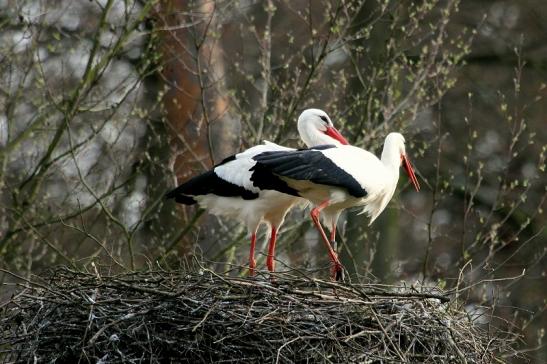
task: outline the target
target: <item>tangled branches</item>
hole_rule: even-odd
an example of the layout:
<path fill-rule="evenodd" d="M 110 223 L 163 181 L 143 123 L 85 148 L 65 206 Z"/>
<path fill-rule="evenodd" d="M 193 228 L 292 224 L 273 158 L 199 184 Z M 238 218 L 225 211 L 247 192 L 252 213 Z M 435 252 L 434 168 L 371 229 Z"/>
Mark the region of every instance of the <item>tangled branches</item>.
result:
<path fill-rule="evenodd" d="M 77 272 L 59 267 L 48 277 L 47 284 L 28 284 L 0 307 L 0 358 L 15 363 L 37 360 L 41 362 L 165 362 L 170 360 L 197 363 L 220 362 L 444 362 L 490 363 L 500 344 L 496 339 L 489 338 L 471 322 L 465 313 L 453 307 L 446 296 L 435 293 L 423 293 L 376 285 L 340 284 L 287 274 L 277 274 L 274 281 L 223 276 L 204 269 L 188 271 L 150 271 L 110 276 Z"/>

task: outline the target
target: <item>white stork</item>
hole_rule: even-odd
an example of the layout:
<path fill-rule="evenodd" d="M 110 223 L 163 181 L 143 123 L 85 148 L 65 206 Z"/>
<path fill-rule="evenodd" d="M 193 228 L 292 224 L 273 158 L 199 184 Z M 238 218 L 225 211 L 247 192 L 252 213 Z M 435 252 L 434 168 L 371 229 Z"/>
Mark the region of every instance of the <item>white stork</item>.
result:
<path fill-rule="evenodd" d="M 386 138 L 380 160 L 373 154 L 360 148 L 348 145 L 337 146 L 326 146 L 295 151 L 270 151 L 258 154 L 252 158 L 258 163 L 252 168 L 252 180 L 255 186 L 261 189 L 270 189 L 307 199 L 315 205 L 311 212 L 312 219 L 327 247 L 333 267 L 332 275 L 335 280 L 341 278 L 342 267 L 337 255 L 331 246 L 319 221 L 321 211 L 324 223 L 331 227 L 331 240 L 334 240 L 333 233 L 339 216 L 344 209 L 357 206 L 364 206 L 363 212 L 368 214 L 371 224 L 385 208 L 392 197 L 396 188 L 399 176 L 399 166 L 404 166 L 415 188 L 419 191 L 419 184 L 405 151 L 404 137 L 398 133 L 390 133 Z"/>
<path fill-rule="evenodd" d="M 166 198 L 174 198 L 176 202 L 188 205 L 197 203 L 211 213 L 235 218 L 245 223 L 251 235 L 251 242 L 249 262 L 250 273 L 254 274 L 256 263 L 255 259 L 256 235 L 259 225 L 263 222 L 269 225 L 271 229 L 267 259 L 267 266 L 270 271 L 274 271 L 274 258 L 277 233 L 284 220 L 285 216 L 291 207 L 303 199 L 272 190 L 264 190 L 253 185 L 251 178 L 251 169 L 256 163 L 253 157 L 262 153 L 275 151 L 282 152 L 295 151 L 295 149 L 284 147 L 267 141 L 263 144 L 253 147 L 243 152 L 227 158 L 207 172 L 192 178 L 167 194 Z M 307 109 L 298 117 L 298 130 L 301 138 L 308 147 L 327 144 L 335 146 L 348 144 L 345 138 L 337 131 L 329 117 L 324 111 L 317 109 Z"/>

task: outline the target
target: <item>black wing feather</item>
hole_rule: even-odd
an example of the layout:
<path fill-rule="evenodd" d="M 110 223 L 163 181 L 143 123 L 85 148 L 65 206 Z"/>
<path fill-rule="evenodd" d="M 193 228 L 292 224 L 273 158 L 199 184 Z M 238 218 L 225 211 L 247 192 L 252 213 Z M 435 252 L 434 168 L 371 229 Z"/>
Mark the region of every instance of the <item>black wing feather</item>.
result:
<path fill-rule="evenodd" d="M 167 198 L 174 198 L 176 202 L 188 205 L 196 204 L 196 200 L 192 196 L 212 194 L 224 197 L 240 197 L 247 200 L 251 200 L 258 197 L 258 193 L 250 191 L 241 186 L 236 185 L 221 178 L 212 170 L 211 170 L 200 175 L 196 176 L 169 192 L 164 196 Z"/>
<path fill-rule="evenodd" d="M 340 187 L 346 189 L 350 195 L 360 198 L 367 195 L 366 190 L 348 173 L 339 167 L 331 160 L 318 150 L 306 149 L 307 150 L 287 151 L 274 151 L 261 153 L 252 158 L 258 163 L 250 170 L 254 172 L 251 178 L 255 186 L 264 189 L 273 189 L 287 193 L 279 189 L 278 182 L 274 179 L 284 182 L 278 176 L 286 177 L 297 180 L 308 180 L 317 184 Z M 291 194 L 298 195 L 297 191 Z M 329 149 L 327 148 L 321 148 L 320 150 Z M 294 190 L 290 187 L 285 183 L 288 188 Z"/>

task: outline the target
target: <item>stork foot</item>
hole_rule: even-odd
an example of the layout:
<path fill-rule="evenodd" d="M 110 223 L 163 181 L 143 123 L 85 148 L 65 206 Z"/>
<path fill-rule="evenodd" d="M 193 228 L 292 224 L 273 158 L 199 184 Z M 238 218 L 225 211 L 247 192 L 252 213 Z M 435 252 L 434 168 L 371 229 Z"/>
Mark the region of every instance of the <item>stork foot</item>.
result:
<path fill-rule="evenodd" d="M 331 279 L 334 281 L 343 281 L 344 279 L 344 270 L 342 265 L 338 263 L 334 263 L 331 269 Z"/>
<path fill-rule="evenodd" d="M 345 278 L 344 269 L 341 269 L 336 272 L 336 278 L 335 276 L 336 281 L 343 282 Z"/>

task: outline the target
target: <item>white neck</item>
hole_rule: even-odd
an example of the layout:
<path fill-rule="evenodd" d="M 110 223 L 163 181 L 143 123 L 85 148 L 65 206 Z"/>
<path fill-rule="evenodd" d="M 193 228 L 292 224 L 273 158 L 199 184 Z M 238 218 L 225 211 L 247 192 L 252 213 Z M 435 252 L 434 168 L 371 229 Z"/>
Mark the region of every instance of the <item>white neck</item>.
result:
<path fill-rule="evenodd" d="M 386 187 L 387 195 L 386 193 L 387 200 L 385 204 L 387 204 L 393 195 L 397 186 L 398 181 L 399 177 L 399 173 L 401 162 L 401 157 L 398 143 L 397 143 L 392 139 L 386 139 L 382 153 L 381 157 L 381 161 L 384 166 L 389 173 L 390 178 Z"/>
<path fill-rule="evenodd" d="M 298 129 L 300 136 L 302 140 L 308 147 L 312 147 L 320 145 L 331 144 L 338 146 L 342 145 L 339 141 L 327 135 L 323 132 L 319 130 L 313 125 L 309 123 L 298 123 Z"/>
<path fill-rule="evenodd" d="M 395 143 L 393 139 L 386 139 L 382 152 L 381 157 L 381 161 L 384 166 L 391 171 L 392 171 L 398 176 L 399 172 L 399 168 L 401 163 L 401 155 L 399 150 L 399 146 Z"/>
<path fill-rule="evenodd" d="M 391 199 L 395 192 L 399 177 L 399 172 L 401 161 L 401 151 L 404 151 L 404 140 L 400 134 L 392 133 L 386 137 L 386 138 L 381 156 L 381 161 L 387 172 L 387 179 L 384 183 L 383 192 L 380 199 L 374 208 L 370 208 L 371 224 L 385 208 Z"/>

